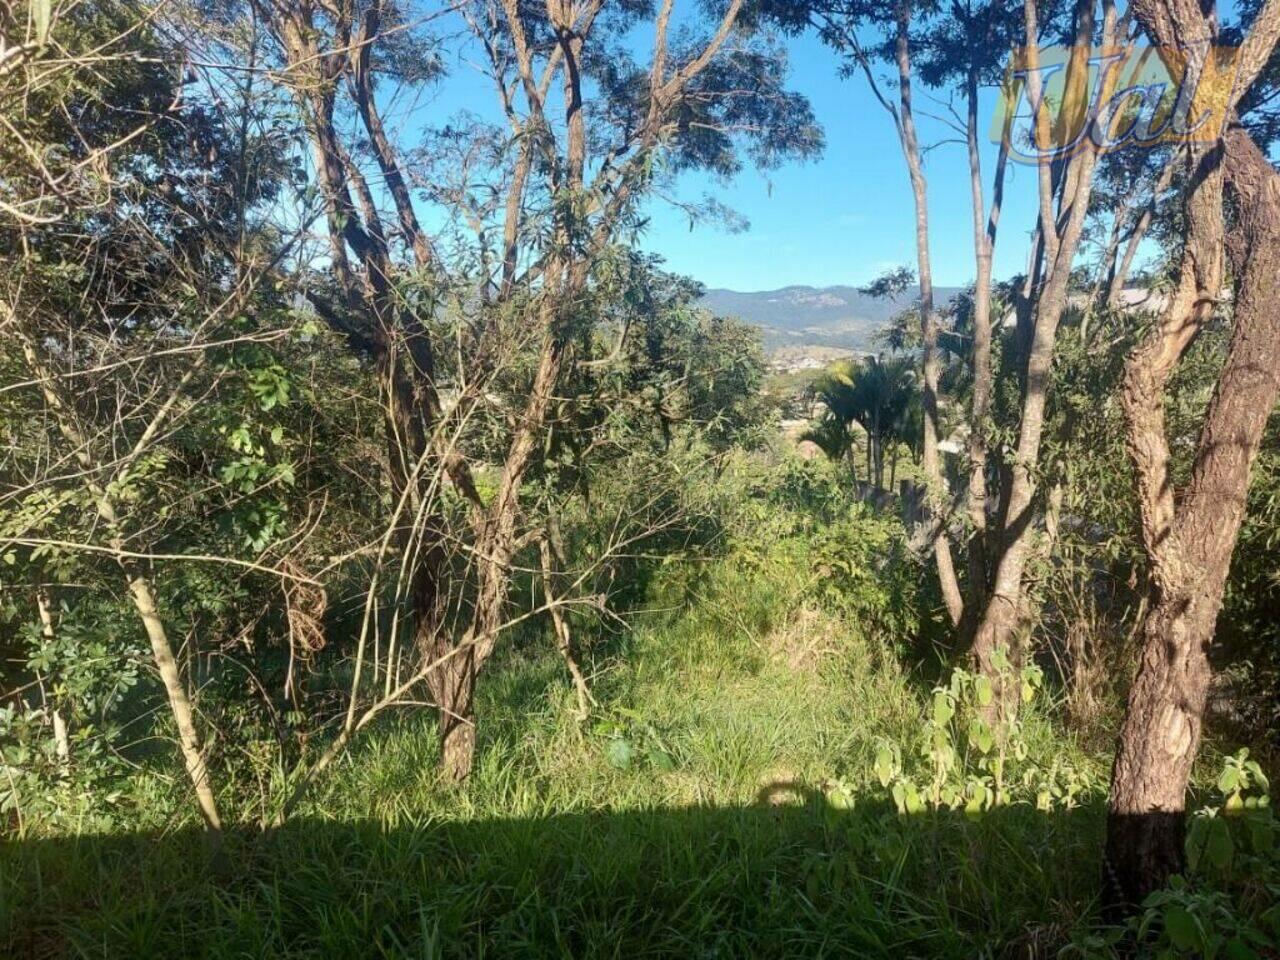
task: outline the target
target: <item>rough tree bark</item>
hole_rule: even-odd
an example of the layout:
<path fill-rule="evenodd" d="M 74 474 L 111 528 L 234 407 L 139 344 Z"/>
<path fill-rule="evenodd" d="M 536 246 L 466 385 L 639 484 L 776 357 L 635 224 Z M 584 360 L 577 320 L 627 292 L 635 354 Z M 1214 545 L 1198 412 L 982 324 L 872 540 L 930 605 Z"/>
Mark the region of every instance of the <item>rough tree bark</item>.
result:
<path fill-rule="evenodd" d="M 1201 735 L 1203 711 L 1211 675 L 1208 654 L 1245 505 L 1250 471 L 1264 427 L 1280 390 L 1280 303 L 1275 296 L 1275 278 L 1280 275 L 1280 179 L 1247 134 L 1237 128 L 1227 138 L 1226 167 L 1240 217 L 1234 330 L 1228 355 L 1205 419 L 1192 476 L 1176 508 L 1169 483 L 1162 417 L 1153 415 L 1163 400 L 1164 364 L 1182 353 L 1180 328 L 1168 327 L 1133 356 L 1124 394 L 1131 456 L 1139 470 L 1144 539 L 1150 563 L 1152 605 L 1143 628 L 1143 652 L 1118 743 L 1108 810 L 1108 898 L 1113 905 L 1134 905 L 1182 868 L 1186 789 Z"/>
<path fill-rule="evenodd" d="M 1186 207 L 1187 230 L 1177 288 L 1160 321 L 1128 361 L 1123 393 L 1130 456 L 1135 465 L 1143 541 L 1149 564 L 1150 608 L 1143 626 L 1143 651 L 1118 742 L 1108 808 L 1105 898 L 1109 910 L 1117 914 L 1137 904 L 1183 866 L 1186 789 L 1199 744 L 1211 671 L 1208 654 L 1246 501 L 1250 473 L 1265 425 L 1280 393 L 1280 304 L 1274 293 L 1280 270 L 1280 176 L 1242 127 L 1234 124 L 1219 142 L 1188 151 Z M 1163 414 L 1165 383 L 1216 307 L 1224 272 L 1224 248 L 1231 258 L 1235 283 L 1232 336 L 1201 431 L 1189 481 L 1179 497 L 1173 488 Z M 1195 50 L 1184 41 L 1213 35 L 1212 25 L 1195 3 L 1140 0 L 1133 5 L 1140 21 L 1156 43 Z M 1242 48 L 1236 97 L 1242 96 L 1274 49 L 1280 30 L 1280 3 L 1268 2 Z M 1237 220 L 1231 236 L 1224 236 L 1223 183 L 1231 190 Z"/>

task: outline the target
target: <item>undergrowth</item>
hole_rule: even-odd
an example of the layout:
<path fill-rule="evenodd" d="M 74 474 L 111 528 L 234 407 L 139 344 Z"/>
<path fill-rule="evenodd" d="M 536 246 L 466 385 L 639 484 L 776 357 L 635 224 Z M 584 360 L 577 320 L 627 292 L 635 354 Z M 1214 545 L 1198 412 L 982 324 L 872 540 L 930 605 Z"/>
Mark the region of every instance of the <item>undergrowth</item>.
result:
<path fill-rule="evenodd" d="M 990 695 L 974 678 L 920 666 L 929 612 L 898 567 L 911 562 L 892 523 L 857 506 L 833 507 L 818 536 L 798 514 L 768 510 L 772 530 L 730 529 L 722 553 L 662 570 L 626 627 L 596 636 L 588 661 L 599 708 L 583 723 L 559 658 L 535 637 L 508 646 L 479 688 L 479 750 L 475 773 L 464 787 L 440 779 L 434 718 L 408 708 L 362 736 L 283 828 L 262 831 L 255 823 L 273 791 L 272 772 L 226 787 L 221 802 L 237 822 L 218 849 L 183 815 L 183 782 L 177 771 L 146 767 L 129 782 L 136 832 L 99 834 L 67 824 L 0 844 L 0 957 L 455 957 L 1108 956 L 1135 947 L 1176 955 L 1268 956 L 1278 872 L 1265 844 L 1273 834 L 1261 769 L 1238 757 L 1218 784 L 1225 799 L 1196 818 L 1197 872 L 1125 927 L 1104 927 L 1097 916 L 1108 758 L 1079 746 L 1059 721 L 1060 707 L 1034 670 L 1021 676 L 1028 693 L 1015 724 L 983 729 L 971 717 Z"/>

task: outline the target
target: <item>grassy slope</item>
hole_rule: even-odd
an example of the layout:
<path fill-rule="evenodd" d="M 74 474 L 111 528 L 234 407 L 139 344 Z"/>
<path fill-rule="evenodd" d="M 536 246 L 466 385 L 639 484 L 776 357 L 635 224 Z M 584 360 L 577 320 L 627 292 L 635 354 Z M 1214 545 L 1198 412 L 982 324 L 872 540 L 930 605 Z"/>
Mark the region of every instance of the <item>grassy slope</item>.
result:
<path fill-rule="evenodd" d="M 474 781 L 458 790 L 436 780 L 433 726 L 426 713 L 405 714 L 370 735 L 292 823 L 275 833 L 231 832 L 222 856 L 212 861 L 198 831 L 188 828 L 124 836 L 31 840 L 0 847 L 0 956 L 220 957 L 455 956 L 735 957 L 740 956 L 974 956 L 978 944 L 1018 949 L 1061 943 L 1087 906 L 1099 874 L 1100 813 L 1094 805 L 1052 815 L 1012 806 L 973 822 L 952 814 L 899 818 L 867 771 L 877 737 L 905 738 L 923 709 L 920 689 L 891 658 L 848 626 L 799 609 L 776 581 L 720 563 L 702 579 L 695 596 L 660 597 L 670 610 L 646 615 L 599 670 L 595 685 L 637 748 L 636 761 L 623 771 L 605 761 L 606 740 L 572 721 L 570 692 L 553 655 L 512 653 L 483 685 L 481 755 Z M 855 798 L 853 811 L 833 810 L 821 793 L 836 777 Z M 652 746 L 676 758 L 676 768 L 663 772 L 645 757 Z"/>

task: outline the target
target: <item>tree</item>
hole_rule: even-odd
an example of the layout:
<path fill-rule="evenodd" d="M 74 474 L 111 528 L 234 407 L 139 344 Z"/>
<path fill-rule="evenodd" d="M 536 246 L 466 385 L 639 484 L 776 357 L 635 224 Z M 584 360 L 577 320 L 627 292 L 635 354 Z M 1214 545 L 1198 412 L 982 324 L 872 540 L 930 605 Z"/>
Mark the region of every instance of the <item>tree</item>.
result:
<path fill-rule="evenodd" d="M 505 1 L 468 3 L 458 10 L 491 76 L 511 138 L 489 156 L 462 166 L 447 190 L 437 183 L 427 191 L 475 231 L 470 269 L 447 263 L 417 217 L 402 145 L 394 144 L 380 115 L 378 87 L 397 78 L 390 45 L 413 33 L 414 14 L 377 3 L 364 8 L 300 0 L 261 0 L 254 7 L 275 38 L 282 73 L 303 116 L 319 192 L 325 202 L 336 303 L 313 297 L 322 315 L 372 357 L 382 376 L 395 500 L 407 494 L 415 522 L 400 529 L 400 554 L 408 565 L 424 675 L 438 708 L 444 765 L 458 779 L 469 774 L 474 750 L 474 678 L 492 654 L 502 628 L 515 555 L 545 527 L 522 497 L 527 479 L 536 475 L 558 412 L 557 392 L 590 357 L 582 355 L 605 302 L 602 266 L 613 262 L 616 241 L 664 169 L 708 168 L 727 175 L 741 166 L 740 148 L 760 165 L 815 151 L 822 141 L 805 102 L 782 89 L 783 70 L 733 0 L 698 34 L 669 37 L 674 5 L 666 1 L 657 13 L 650 61 L 639 65 L 618 38 L 643 22 L 645 11 L 590 2 L 527 6 Z M 359 144 L 341 131 L 345 109 L 363 133 L 396 216 L 397 230 L 384 228 L 370 177 L 361 169 Z M 469 501 L 466 530 L 455 538 L 438 507 L 421 508 L 438 496 L 441 474 Z M 447 543 L 465 542 L 466 590 L 446 589 Z M 433 327 L 443 311 L 453 315 L 462 349 L 445 362 Z M 471 469 L 485 461 L 496 466 L 496 487 L 488 499 L 478 496 Z M 503 237 L 497 264 L 487 255 L 490 232 Z M 475 202 L 483 182 L 501 202 Z M 493 424 L 483 443 L 475 443 L 477 421 Z M 446 412 L 440 393 L 445 382 L 457 396 Z M 505 400 L 497 418 L 487 404 L 495 392 Z"/>
<path fill-rule="evenodd" d="M 0 319 L 26 378 L 6 389 L 23 389 L 50 429 L 33 432 L 31 474 L 5 486 L 2 520 L 6 546 L 18 547 L 45 597 L 57 574 L 83 563 L 104 578 L 120 576 L 162 684 L 184 763 L 205 825 L 216 834 L 220 818 L 201 734 L 157 586 L 156 542 L 169 531 L 159 502 L 166 457 L 159 449 L 190 415 L 194 399 L 213 392 L 220 378 L 214 356 L 271 265 L 271 244 L 256 233 L 250 217 L 256 205 L 271 200 L 287 163 L 253 131 L 233 128 L 212 104 L 184 94 L 181 74 L 171 68 L 175 52 L 144 14 L 110 5 L 86 4 L 57 11 L 37 2 L 23 17 L 4 19 L 6 61 L 0 77 L 6 136 L 0 244 L 16 266 L 4 279 Z M 38 598 L 45 642 L 55 646 L 59 637 L 47 600 Z M 252 169 L 236 160 L 261 149 Z M 104 556 L 115 562 L 104 570 L 95 563 Z M 98 111 L 99 101 L 112 102 L 114 110 Z"/>
<path fill-rule="evenodd" d="M 1011 80 L 1004 72 L 1004 60 L 1018 38 L 1019 16 L 1015 4 L 995 0 L 991 2 L 955 4 L 930 27 L 919 72 L 929 86 L 959 88 L 965 108 L 963 118 L 956 117 L 955 128 L 963 135 L 968 161 L 975 269 L 972 297 L 967 299 L 965 317 L 970 343 L 971 392 L 969 410 L 967 509 L 970 530 L 966 546 L 968 579 L 961 633 L 968 640 L 973 634 L 988 594 L 998 544 L 992 542 L 988 512 L 988 482 L 991 454 L 989 440 L 993 382 L 992 345 L 993 305 L 993 257 L 1002 210 L 1011 139 L 1012 111 L 1007 111 L 992 179 L 991 204 L 987 207 L 979 145 L 979 90 L 998 84 L 1006 101 L 1013 96 Z"/>
<path fill-rule="evenodd" d="M 1185 237 L 1174 292 L 1159 319 L 1128 360 L 1123 391 L 1128 450 L 1135 467 L 1143 544 L 1149 562 L 1150 607 L 1144 622 L 1140 668 L 1130 691 L 1112 774 L 1107 833 L 1108 899 L 1113 909 L 1136 904 L 1182 868 L 1186 790 L 1201 734 L 1211 672 L 1208 655 L 1247 498 L 1250 473 L 1268 417 L 1280 392 L 1280 307 L 1274 299 L 1274 280 L 1280 270 L 1280 176 L 1245 128 L 1234 118 L 1218 141 L 1190 146 L 1183 152 Z M 1234 281 L 1231 341 L 1203 420 L 1189 479 L 1181 492 L 1174 489 L 1164 419 L 1165 386 L 1182 357 L 1219 307 L 1228 260 Z M 1145 0 L 1134 4 L 1135 14 L 1150 38 L 1166 50 L 1183 50 L 1192 58 L 1208 56 L 1209 46 L 1189 41 L 1216 36 L 1215 21 L 1194 4 Z M 1269 2 L 1259 10 L 1241 47 L 1228 117 L 1272 57 L 1280 31 L 1280 3 Z M 1228 232 L 1223 204 L 1231 199 L 1235 223 Z"/>
<path fill-rule="evenodd" d="M 1075 261 L 1080 248 L 1099 149 L 1090 137 L 1064 160 L 1052 158 L 1051 144 L 1067 143 L 1084 129 L 1088 114 L 1088 59 L 1095 31 L 1095 4 L 1090 0 L 1078 0 L 1072 15 L 1074 38 L 1065 74 L 1063 100 L 1053 126 L 1043 106 L 1038 47 L 1040 33 L 1037 4 L 1027 0 L 1024 9 L 1028 100 L 1037 106 L 1034 119 L 1036 141 L 1045 152 L 1037 164 L 1040 209 L 1032 261 L 1019 303 L 1016 345 L 1022 392 L 1017 441 L 1007 486 L 1002 492 L 1000 514 L 1000 552 L 994 562 L 990 593 L 976 627 L 971 654 L 980 671 L 992 678 L 1007 711 L 1016 703 L 1016 685 L 1001 683 L 996 663 L 1003 653 L 1019 664 L 1025 654 L 1020 638 L 1029 614 L 1023 577 L 1031 554 L 1038 480 L 1038 461 L 1044 432 L 1046 403 L 1057 333 L 1068 304 Z M 1122 35 L 1115 3 L 1104 0 L 1101 34 L 1103 48 L 1116 48 Z M 1104 71 L 1096 96 L 1107 103 L 1118 80 L 1114 71 Z"/>
<path fill-rule="evenodd" d="M 992 456 L 987 448 L 992 392 L 992 257 L 1012 131 L 1007 122 L 993 178 L 992 208 L 986 209 L 977 144 L 977 97 L 980 86 L 994 82 L 1000 58 L 1017 31 L 1016 10 L 1003 4 L 953 5 L 944 16 L 934 5 L 896 4 L 889 9 L 860 3 L 820 4 L 810 14 L 824 37 L 848 59 L 846 70 L 863 74 L 897 128 L 913 190 L 921 290 L 921 342 L 925 420 L 924 469 L 932 490 L 935 560 L 952 624 L 961 628 L 979 670 L 997 681 L 996 650 L 1003 650 L 1021 660 L 1021 637 L 1031 613 L 1023 582 L 1035 530 L 1037 480 L 1048 380 L 1058 328 L 1066 307 L 1092 188 L 1097 151 L 1086 137 L 1083 147 L 1060 158 L 1051 147 L 1077 139 L 1088 120 L 1089 53 L 1098 28 L 1096 3 L 1078 0 L 1068 14 L 1072 48 L 1057 116 L 1051 120 L 1043 102 L 1038 43 L 1057 18 L 1055 9 L 1022 3 L 1022 35 L 1026 53 L 1024 78 L 1017 84 L 1006 78 L 1004 94 L 1012 103 L 1024 88 L 1035 109 L 1034 139 L 1044 153 L 1037 166 L 1040 210 L 1030 269 L 1018 299 L 1013 367 L 1021 384 L 1016 447 L 1006 454 L 1011 463 L 1002 479 L 997 515 L 988 518 L 988 479 Z M 929 280 L 928 218 L 923 159 L 912 108 L 912 82 L 917 69 L 927 85 L 957 85 L 967 106 L 952 125 L 967 146 L 977 280 L 968 316 L 974 345 L 967 353 L 973 369 L 967 501 L 969 521 L 967 603 L 953 568 L 947 532 L 950 508 L 943 504 L 941 466 L 937 459 L 939 358 L 937 316 Z M 1115 46 L 1121 35 L 1115 4 L 1103 3 L 1102 45 Z M 878 60 L 896 67 L 897 101 L 890 100 L 873 71 Z M 1099 95 L 1108 98 L 1117 78 L 1104 70 Z M 875 40 L 867 44 L 862 31 L 870 26 Z"/>
<path fill-rule="evenodd" d="M 960 625 L 964 604 L 946 530 L 944 497 L 945 485 L 939 452 L 938 349 L 938 318 L 934 298 L 930 250 L 927 189 L 913 103 L 912 22 L 919 10 L 910 0 L 901 0 L 889 6 L 858 1 L 817 6 L 813 15 L 822 36 L 849 60 L 848 71 L 862 71 L 878 100 L 893 121 L 908 170 L 914 202 L 919 295 L 923 424 L 922 464 L 934 531 L 932 546 L 943 598 L 953 625 Z M 873 73 L 873 57 L 890 61 L 896 66 L 896 103 L 883 92 Z M 870 52 L 864 48 L 858 32 L 868 24 L 884 36 L 880 44 Z"/>
<path fill-rule="evenodd" d="M 813 383 L 813 392 L 825 408 L 817 423 L 802 436 L 815 443 L 833 460 L 848 460 L 852 466 L 854 434 L 851 428 L 855 422 L 862 428 L 866 439 L 867 476 L 877 488 L 883 490 L 885 469 L 884 452 L 888 448 L 896 470 L 897 449 L 900 444 L 916 445 L 915 424 L 912 414 L 919 401 L 919 392 L 912 363 L 906 358 L 889 359 L 871 357 L 859 363 L 843 362 L 834 365 Z"/>

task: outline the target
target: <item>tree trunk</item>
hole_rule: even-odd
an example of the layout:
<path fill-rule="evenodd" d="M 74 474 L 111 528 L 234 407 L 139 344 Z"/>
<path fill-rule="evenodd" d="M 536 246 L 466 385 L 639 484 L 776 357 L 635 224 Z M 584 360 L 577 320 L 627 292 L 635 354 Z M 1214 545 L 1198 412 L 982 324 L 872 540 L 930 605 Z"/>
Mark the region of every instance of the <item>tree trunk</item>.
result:
<path fill-rule="evenodd" d="M 971 642 L 977 627 L 978 614 L 985 604 L 990 572 L 987 498 L 988 422 L 992 389 L 992 328 L 991 319 L 994 246 L 1003 203 L 1003 190 L 1009 152 L 1012 116 L 1006 121 L 993 178 L 993 198 L 989 215 L 984 196 L 978 134 L 979 88 L 977 70 L 972 68 L 966 78 L 967 113 L 966 140 L 969 163 L 975 263 L 976 272 L 972 322 L 973 336 L 972 359 L 973 384 L 968 446 L 969 472 L 967 507 L 971 529 L 968 547 L 968 592 L 961 632 L 965 642 Z"/>
<path fill-rule="evenodd" d="M 472 623 L 456 647 L 440 635 L 431 640 L 432 660 L 444 660 L 444 665 L 427 676 L 441 714 L 442 757 L 450 776 L 460 780 L 470 776 L 475 738 L 472 695 L 476 676 L 496 646 L 506 604 L 520 512 L 519 497 L 524 478 L 538 450 L 554 389 L 563 363 L 565 343 L 559 330 L 559 306 L 573 301 L 576 287 L 572 275 L 569 283 L 544 292 L 539 309 L 540 325 L 545 332 L 538 368 L 518 426 L 510 444 L 498 488 L 480 526 L 475 552 L 479 559 L 478 580 Z"/>
<path fill-rule="evenodd" d="M 872 479 L 876 490 L 884 490 L 884 471 L 882 442 L 879 432 L 871 433 L 871 443 L 873 470 L 873 475 Z"/>
<path fill-rule="evenodd" d="M 321 194 L 325 201 L 334 269 L 351 313 L 365 317 L 367 347 L 373 355 L 382 394 L 390 487 L 397 498 L 407 491 L 414 516 L 422 523 L 398 535 L 402 563 L 408 566 L 417 651 L 423 665 L 440 662 L 425 678 L 439 711 L 442 762 L 451 777 L 462 780 L 470 774 L 475 742 L 473 695 L 476 668 L 480 662 L 472 633 L 456 646 L 441 627 L 446 602 L 441 582 L 445 559 L 443 522 L 435 510 L 422 508 L 422 497 L 433 496 L 430 461 L 439 456 L 456 487 L 474 503 L 480 503 L 466 466 L 453 450 L 436 449 L 434 435 L 441 418 L 432 341 L 412 309 L 404 309 L 390 280 L 395 267 L 374 203 L 362 200 L 363 217 L 358 215 L 348 187 L 348 178 L 360 191 L 359 169 L 341 162 L 345 152 L 334 123 L 333 75 L 347 74 L 356 106 L 397 213 L 401 233 L 420 271 L 435 269 L 433 249 L 417 218 L 406 181 L 374 100 L 370 58 L 380 27 L 378 10 L 366 11 L 354 57 L 348 64 L 322 53 L 310 7 L 280 5 L 274 23 L 291 66 L 301 79 L 295 92 L 305 119 Z M 355 253 L 363 273 L 359 277 L 350 269 L 347 246 Z"/>
<path fill-rule="evenodd" d="M 427 683 L 438 711 L 438 726 L 442 765 L 449 779 L 460 781 L 467 779 L 471 772 L 475 753 L 476 731 L 474 712 L 474 696 L 476 661 L 474 645 L 456 649 L 446 638 L 438 637 L 431 647 L 432 659 L 441 663 L 427 675 Z"/>
<path fill-rule="evenodd" d="M 931 522 L 935 531 L 932 546 L 941 590 L 952 626 L 959 626 L 963 613 L 963 600 L 954 566 L 944 513 L 945 486 L 938 448 L 939 433 L 937 321 L 932 284 L 927 189 L 914 122 L 909 34 L 911 3 L 904 2 L 899 5 L 895 49 L 899 80 L 899 135 L 911 180 L 915 209 L 916 244 L 919 277 L 922 344 L 922 402 L 924 410 L 922 463 Z"/>
<path fill-rule="evenodd" d="M 1064 176 L 1059 219 L 1050 211 L 1051 191 L 1041 162 L 1041 232 L 1046 241 L 1046 280 L 1035 301 L 1034 321 L 1027 361 L 1020 426 L 1002 529 L 1002 553 L 996 565 L 992 590 L 975 635 L 971 655 L 978 669 L 991 679 L 998 693 L 991 710 L 1016 711 L 1018 683 L 1002 683 L 994 664 L 1000 649 L 1016 664 L 1022 657 L 1017 644 L 1027 613 L 1022 581 L 1033 538 L 1037 467 L 1044 425 L 1044 417 L 1058 327 L 1069 300 L 1071 269 L 1082 238 L 1097 154 L 1089 148 L 1076 154 Z M 1088 51 L 1094 27 L 1093 0 L 1081 0 L 1076 6 L 1076 51 Z M 1083 53 L 1073 53 L 1067 76 L 1068 89 L 1083 83 L 1089 67 Z M 1113 4 L 1106 5 L 1103 29 L 1103 47 L 1114 44 L 1117 15 Z M 1035 44 L 1038 31 L 1034 1 L 1026 0 L 1025 11 L 1029 44 Z M 1116 81 L 1112 75 L 1101 95 L 1108 96 Z M 1037 123 L 1044 115 L 1037 111 Z"/>
<path fill-rule="evenodd" d="M 221 824 L 189 698 L 183 685 L 167 632 L 158 614 L 150 582 L 141 572 L 136 561 L 121 559 L 120 563 L 137 613 L 150 642 L 155 663 L 165 689 L 170 710 L 178 732 L 180 749 L 197 798 L 198 806 L 208 828 L 216 837 L 220 837 Z M 70 403 L 56 387 L 57 379 L 40 357 L 35 341 L 14 323 L 25 359 L 41 386 L 42 392 L 60 432 L 72 447 L 77 461 L 83 470 L 85 486 L 96 502 L 97 511 L 104 523 L 113 551 L 124 548 L 124 531 L 109 490 L 96 480 L 98 466 L 93 459 L 90 446 L 77 426 Z M 18 318 L 6 310 L 10 322 Z M 138 444 L 135 454 L 143 448 Z"/>
<path fill-rule="evenodd" d="M 1136 906 L 1152 891 L 1164 886 L 1170 876 L 1182 869 L 1183 857 L 1186 789 L 1199 741 L 1210 672 L 1206 651 L 1212 636 L 1217 610 L 1203 601 L 1209 599 L 1184 590 L 1162 597 L 1144 625 L 1144 647 L 1140 670 L 1130 693 L 1127 714 L 1120 735 L 1112 778 L 1107 823 L 1107 902 L 1113 906 Z"/>
<path fill-rule="evenodd" d="M 1233 335 L 1202 429 L 1190 480 L 1181 498 L 1175 498 L 1170 482 L 1162 411 L 1164 382 L 1207 317 L 1215 280 L 1221 280 L 1220 254 L 1215 262 L 1215 245 L 1222 242 L 1221 178 L 1211 166 L 1197 168 L 1187 206 L 1189 228 L 1180 286 L 1161 325 L 1135 353 L 1126 376 L 1125 400 L 1130 452 L 1137 468 L 1144 540 L 1151 568 L 1153 603 L 1144 626 L 1144 647 L 1139 672 L 1130 693 L 1113 769 L 1108 814 L 1106 901 L 1113 914 L 1132 907 L 1182 869 L 1186 790 L 1199 743 L 1211 671 L 1207 655 L 1246 502 L 1250 473 L 1266 423 L 1280 393 L 1280 302 L 1275 299 L 1275 277 L 1280 274 L 1280 177 L 1244 130 L 1236 126 L 1226 135 L 1226 178 L 1234 194 L 1240 223 L 1227 243 L 1238 280 Z M 1200 164 L 1216 164 L 1215 149 L 1205 151 Z"/>
<path fill-rule="evenodd" d="M 194 787 L 201 812 L 211 830 L 218 831 L 221 825 L 194 719 L 194 714 L 179 672 L 167 634 L 157 612 L 150 584 L 146 578 L 131 572 L 128 576 L 128 584 L 135 606 L 149 639 L 157 669 L 163 683 L 178 733 L 180 746 L 188 774 Z"/>
<path fill-rule="evenodd" d="M 46 704 L 50 717 L 54 738 L 56 755 L 60 763 L 64 765 L 70 760 L 70 745 L 67 725 L 60 707 L 56 702 Z M 52 603 L 47 588 L 40 586 L 36 592 L 36 598 L 38 613 L 42 628 L 42 636 L 47 643 L 52 644 L 56 638 L 56 630 L 52 610 Z"/>

